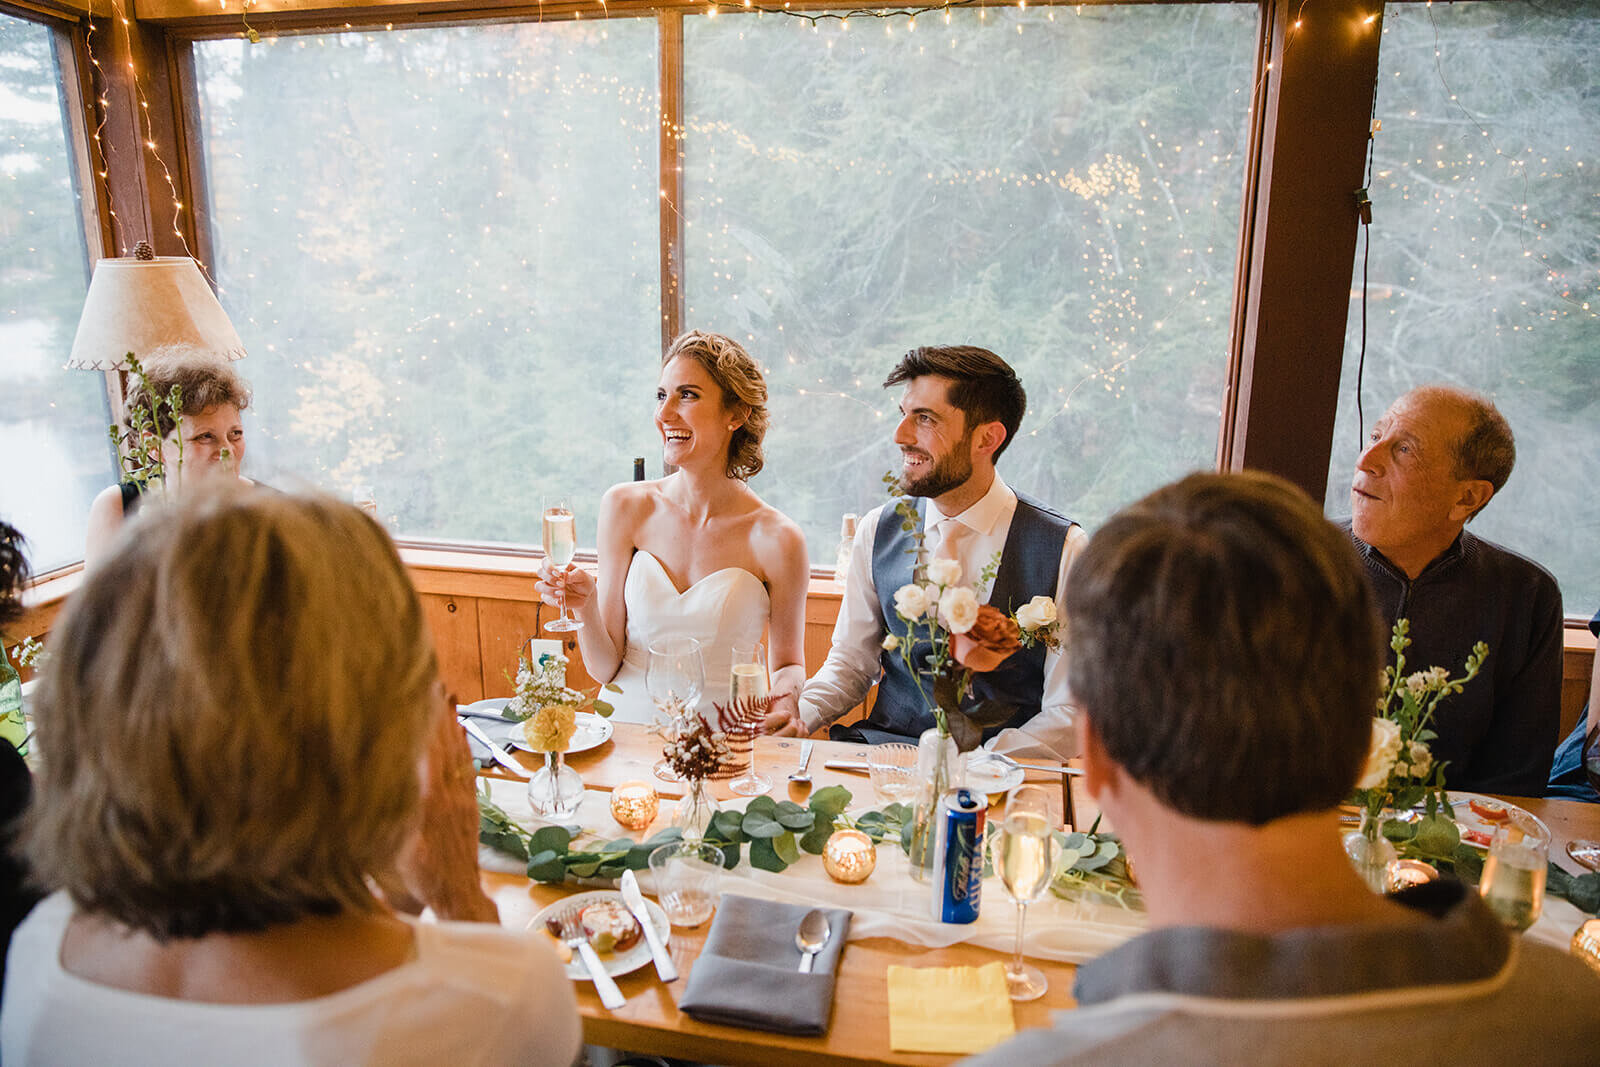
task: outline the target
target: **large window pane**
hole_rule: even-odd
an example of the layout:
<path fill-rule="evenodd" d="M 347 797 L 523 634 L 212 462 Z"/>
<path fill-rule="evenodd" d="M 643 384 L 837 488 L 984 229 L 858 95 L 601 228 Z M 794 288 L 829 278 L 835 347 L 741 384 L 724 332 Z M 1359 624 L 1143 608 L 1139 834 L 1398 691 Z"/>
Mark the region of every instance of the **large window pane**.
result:
<path fill-rule="evenodd" d="M 631 476 L 631 458 L 656 451 L 650 415 L 659 349 L 657 63 L 653 20 L 432 29 L 200 43 L 194 46 L 221 296 L 251 354 L 241 366 L 257 392 L 247 470 L 271 480 L 304 477 L 343 493 L 368 484 L 396 533 L 536 542 L 541 495 L 570 492 L 592 544 L 593 509 L 604 486 Z"/>
<path fill-rule="evenodd" d="M 30 538 L 32 564 L 39 573 L 81 559 L 88 508 L 95 494 L 114 480 L 115 469 L 107 431 L 110 418 L 103 375 L 64 369 L 87 286 L 87 258 L 72 156 L 63 119 L 59 72 L 48 27 L 0 14 L 0 246 L 5 252 L 0 270 L 0 398 L 0 515 Z"/>
<path fill-rule="evenodd" d="M 1091 525 L 1135 496 L 1185 471 L 1213 464 L 1223 392 L 1256 16 L 1254 4 L 966 11 L 882 20 L 824 21 L 817 30 L 792 17 L 723 16 L 686 19 L 686 324 L 734 334 L 770 369 L 773 414 L 768 469 L 754 484 L 805 527 L 814 558 L 831 560 L 841 511 L 861 512 L 883 500 L 880 475 L 897 463 L 891 437 L 898 392 L 879 388 L 887 371 L 908 348 L 929 343 L 973 343 L 994 349 L 1017 367 L 1031 399 L 1018 441 L 999 461 L 1006 479 Z"/>
<path fill-rule="evenodd" d="M 1473 524 L 1474 532 L 1536 559 L 1557 574 L 1568 614 L 1588 617 L 1600 603 L 1600 495 L 1600 345 L 1596 341 L 1600 291 L 1600 207 L 1595 170 L 1600 167 L 1600 111 L 1595 102 L 1594 62 L 1600 51 L 1600 3 L 1390 4 L 1386 10 L 1377 103 L 1383 127 L 1375 143 L 1363 425 L 1358 427 L 1355 390 L 1361 326 L 1362 264 L 1357 264 L 1327 504 L 1330 515 L 1349 515 L 1349 485 L 1361 434 L 1394 398 L 1416 384 L 1441 381 L 1479 389 L 1492 395 L 1517 434 L 1518 463 L 1507 487 Z"/>

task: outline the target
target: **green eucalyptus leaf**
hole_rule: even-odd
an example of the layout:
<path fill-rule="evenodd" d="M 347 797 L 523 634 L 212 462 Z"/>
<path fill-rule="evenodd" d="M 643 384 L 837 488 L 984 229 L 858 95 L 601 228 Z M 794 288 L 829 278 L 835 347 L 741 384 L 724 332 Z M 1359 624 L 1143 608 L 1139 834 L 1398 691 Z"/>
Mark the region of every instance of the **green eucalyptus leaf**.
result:
<path fill-rule="evenodd" d="M 770 795 L 760 795 L 751 799 L 744 808 L 747 814 L 753 812 L 762 814 L 772 818 L 776 817 L 778 803 Z"/>
<path fill-rule="evenodd" d="M 720 810 L 713 817 L 708 831 L 724 841 L 737 842 L 741 840 L 741 825 L 744 817 L 741 812 L 730 810 Z"/>
<path fill-rule="evenodd" d="M 1576 907 L 1585 912 L 1592 913 L 1600 912 L 1600 873 L 1591 872 L 1572 878 L 1567 893 L 1567 899 Z"/>
<path fill-rule="evenodd" d="M 1425 815 L 1417 824 L 1415 836 L 1413 840 L 1416 847 L 1430 855 L 1448 859 L 1453 856 L 1460 841 L 1459 829 L 1453 820 L 1438 814 Z"/>
<path fill-rule="evenodd" d="M 565 853 L 574 835 L 566 827 L 552 825 L 541 827 L 531 835 L 529 846 L 530 853 L 550 850 Z"/>
<path fill-rule="evenodd" d="M 787 832 L 781 824 L 764 813 L 747 811 L 741 825 L 743 832 L 752 839 L 771 839 Z"/>
<path fill-rule="evenodd" d="M 782 872 L 789 864 L 778 855 L 773 840 L 768 838 L 751 840 L 749 851 L 749 861 L 752 867 L 773 872 Z"/>
<path fill-rule="evenodd" d="M 820 816 L 835 817 L 844 812 L 851 800 L 851 793 L 844 786 L 834 785 L 817 790 L 810 799 L 808 807 Z"/>
<path fill-rule="evenodd" d="M 560 883 L 565 881 L 566 873 L 566 864 L 564 856 L 554 850 L 547 849 L 530 856 L 527 867 L 527 874 L 529 878 L 542 883 Z"/>
<path fill-rule="evenodd" d="M 798 861 L 801 853 L 795 835 L 791 833 L 786 833 L 776 838 L 772 839 L 774 850 L 778 857 L 784 861 L 786 865 Z"/>
<path fill-rule="evenodd" d="M 587 862 L 567 864 L 567 870 L 572 876 L 581 878 L 594 876 L 602 864 L 598 860 Z"/>
<path fill-rule="evenodd" d="M 731 870 L 739 865 L 741 858 L 741 844 L 734 842 L 718 846 L 724 855 L 724 869 Z"/>
<path fill-rule="evenodd" d="M 832 827 L 819 825 L 808 831 L 799 838 L 799 847 L 807 853 L 820 856 L 824 850 L 827 840 L 832 836 Z"/>

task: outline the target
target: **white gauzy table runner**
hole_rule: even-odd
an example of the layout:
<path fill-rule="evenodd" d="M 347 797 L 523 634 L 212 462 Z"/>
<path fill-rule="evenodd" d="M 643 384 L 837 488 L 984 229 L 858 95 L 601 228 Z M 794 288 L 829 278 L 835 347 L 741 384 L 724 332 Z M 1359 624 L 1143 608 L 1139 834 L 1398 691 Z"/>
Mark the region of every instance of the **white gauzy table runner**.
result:
<path fill-rule="evenodd" d="M 724 891 L 784 902 L 843 907 L 851 910 L 850 940 L 888 937 L 908 944 L 939 947 L 966 942 L 1008 954 L 1014 946 L 1016 910 L 996 876 L 984 880 L 979 919 L 973 924 L 946 924 L 931 919 L 933 886 L 912 880 L 907 858 L 897 844 L 887 842 L 878 846 L 876 870 L 865 883 L 844 886 L 827 877 L 821 857 L 805 853 L 781 874 L 750 867 L 747 846 L 738 868 L 724 872 L 720 885 Z M 1111 900 L 1066 901 L 1049 893 L 1028 908 L 1024 950 L 1031 957 L 1079 963 L 1100 955 L 1143 931 L 1147 922 L 1142 912 L 1126 910 Z M 649 837 L 622 829 L 610 816 L 608 791 L 587 791 L 575 817 L 565 823 L 582 827 L 604 840 Z M 524 784 L 500 779 L 481 779 L 490 783 L 491 798 L 519 825 L 531 829 L 550 822 L 532 814 Z M 524 863 L 480 845 L 480 862 L 485 870 L 525 874 Z M 654 895 L 649 872 L 639 872 L 645 892 Z M 676 800 L 663 797 L 664 826 Z M 743 808 L 745 797 L 721 805 L 735 811 Z M 852 805 L 853 810 L 869 810 L 867 805 Z"/>

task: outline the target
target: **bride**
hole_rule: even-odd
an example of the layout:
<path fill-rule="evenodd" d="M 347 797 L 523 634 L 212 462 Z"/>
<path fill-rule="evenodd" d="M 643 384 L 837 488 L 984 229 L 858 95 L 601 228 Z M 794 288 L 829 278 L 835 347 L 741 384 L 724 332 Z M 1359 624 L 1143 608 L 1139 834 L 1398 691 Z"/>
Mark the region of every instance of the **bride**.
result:
<path fill-rule="evenodd" d="M 650 722 L 654 712 L 644 683 L 650 645 L 667 637 L 690 636 L 700 640 L 706 683 L 700 707 L 727 703 L 732 646 L 757 644 L 771 623 L 767 646 L 774 706 L 768 723 L 788 722 L 805 678 L 803 639 L 809 561 L 803 533 L 793 521 L 761 500 L 745 482 L 763 468 L 761 443 L 768 424 L 766 384 L 753 360 L 737 342 L 717 334 L 690 331 L 679 336 L 665 353 L 656 398 L 655 423 L 662 438 L 664 463 L 676 471 L 659 480 L 617 484 L 603 495 L 598 521 L 598 578 L 570 565 L 559 571 L 542 562 L 538 590 L 545 603 L 558 604 L 564 587 L 568 605 L 584 624 L 576 633 L 586 669 L 597 681 L 616 681 L 624 693 L 608 695 L 619 721 Z"/>

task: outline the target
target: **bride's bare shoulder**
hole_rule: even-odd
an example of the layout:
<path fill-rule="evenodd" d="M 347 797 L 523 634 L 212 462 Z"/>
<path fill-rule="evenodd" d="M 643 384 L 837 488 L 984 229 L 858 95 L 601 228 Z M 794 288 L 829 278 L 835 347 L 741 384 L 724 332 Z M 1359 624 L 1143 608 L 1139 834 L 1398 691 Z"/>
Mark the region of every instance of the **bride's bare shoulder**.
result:
<path fill-rule="evenodd" d="M 762 501 L 754 517 L 754 531 L 756 539 L 786 556 L 796 554 L 804 557 L 806 550 L 805 535 L 797 523 L 781 511 Z"/>

